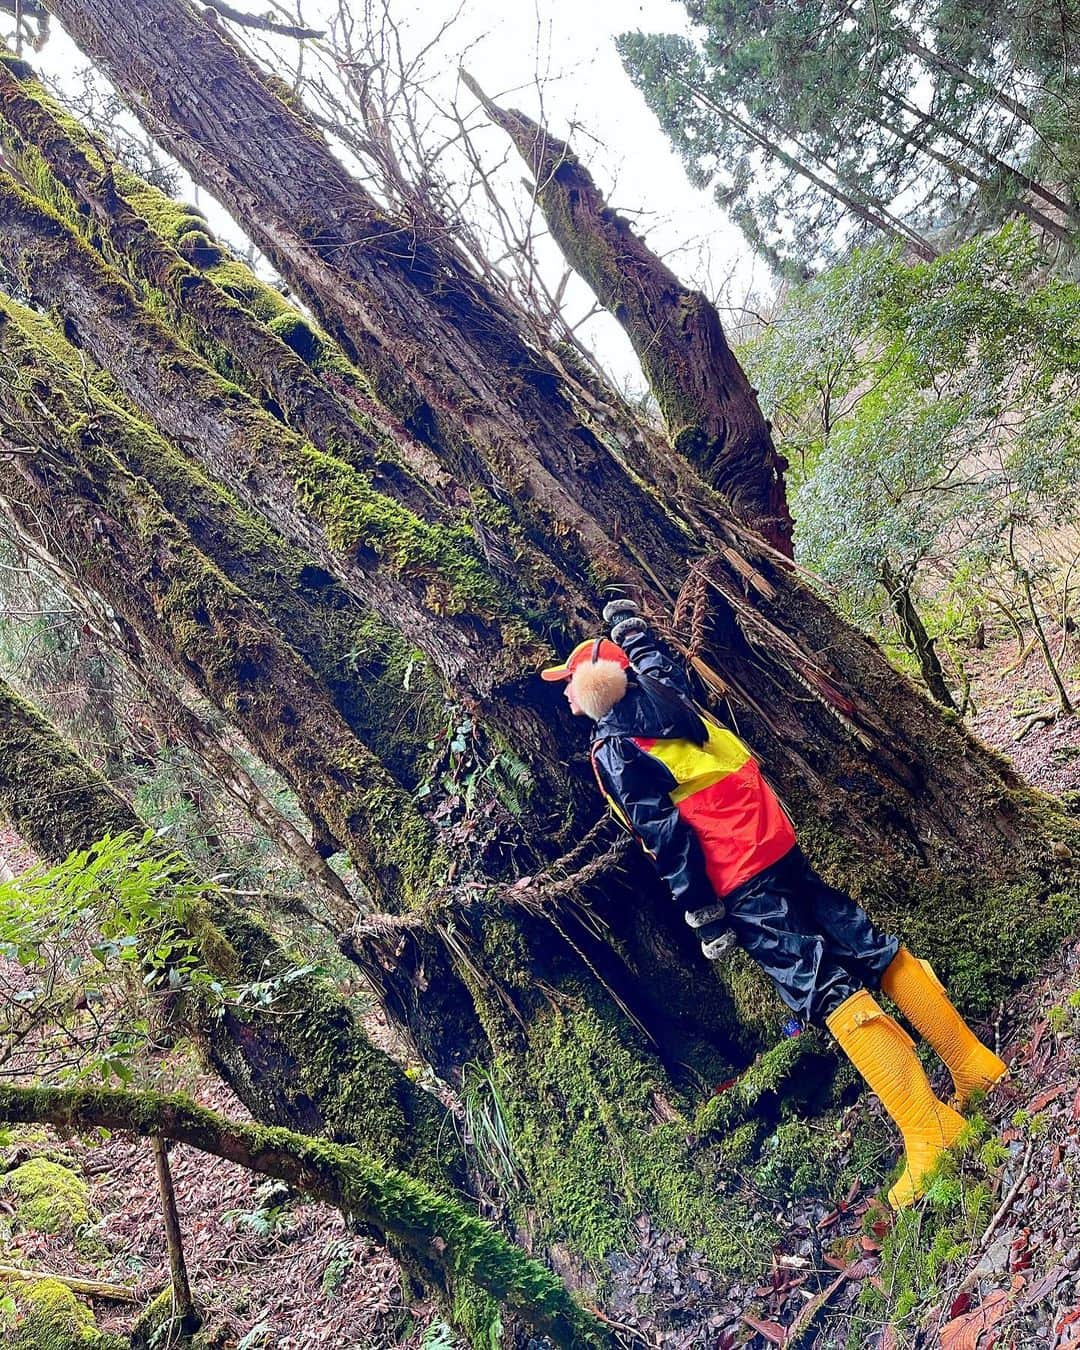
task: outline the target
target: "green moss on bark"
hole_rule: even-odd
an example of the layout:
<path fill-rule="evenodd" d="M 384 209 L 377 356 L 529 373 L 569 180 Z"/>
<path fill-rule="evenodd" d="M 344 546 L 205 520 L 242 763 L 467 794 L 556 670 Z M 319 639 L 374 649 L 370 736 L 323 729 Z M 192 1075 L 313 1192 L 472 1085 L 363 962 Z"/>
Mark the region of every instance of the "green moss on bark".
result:
<path fill-rule="evenodd" d="M 44 490 L 35 479 L 31 490 L 93 503 L 94 527 L 82 533 L 74 515 L 68 548 L 83 573 L 148 640 L 166 650 L 200 689 L 237 720 L 257 749 L 289 782 L 310 814 L 327 825 L 386 909 L 424 905 L 448 866 L 433 831 L 409 797 L 337 717 L 318 682 L 257 608 L 210 563 L 148 485 L 127 474 L 101 444 L 98 429 L 66 396 L 63 378 L 20 322 L 20 307 L 1 305 L 7 321 L 0 324 L 0 344 L 11 362 L 28 376 L 26 384 L 10 384 L 3 397 L 56 445 Z M 30 396 L 31 383 L 45 374 L 55 377 L 48 388 Z"/>
<path fill-rule="evenodd" d="M 549 1240 L 567 1241 L 602 1274 L 604 1257 L 627 1246 L 632 1218 L 645 1211 L 661 1229 L 682 1233 L 722 1271 L 733 1272 L 755 1261 L 768 1237 L 740 1197 L 724 1192 L 717 1153 L 695 1144 L 691 1122 L 673 1111 L 664 1075 L 641 1048 L 628 1045 L 615 1022 L 583 1004 L 567 1001 L 539 1013 L 531 1022 L 529 1049 L 519 1063 L 507 1059 L 504 1070 L 513 1090 L 511 1100 L 517 1156 L 533 1190 L 545 1197 Z"/>
<path fill-rule="evenodd" d="M 988 1013 L 1014 986 L 1037 973 L 1045 960 L 1080 923 L 1079 864 L 1072 858 L 1058 859 L 1050 842 L 1060 840 L 1080 859 L 1080 835 L 1076 821 L 1065 815 L 1053 800 L 1024 787 L 971 807 L 989 816 L 1022 814 L 1030 822 L 1023 839 L 1039 838 L 1030 828 L 1031 819 L 1041 819 L 1046 833 L 1040 839 L 1045 852 L 1034 856 L 1017 835 L 1016 851 L 1009 865 L 997 878 L 975 869 L 967 876 L 959 870 L 947 873 L 927 865 L 899 883 L 890 858 L 871 852 L 857 853 L 851 841 L 820 823 L 802 824 L 799 839 L 816 869 L 835 884 L 843 885 L 882 929 L 897 933 L 913 953 L 931 960 L 959 1007 L 976 1016 Z"/>

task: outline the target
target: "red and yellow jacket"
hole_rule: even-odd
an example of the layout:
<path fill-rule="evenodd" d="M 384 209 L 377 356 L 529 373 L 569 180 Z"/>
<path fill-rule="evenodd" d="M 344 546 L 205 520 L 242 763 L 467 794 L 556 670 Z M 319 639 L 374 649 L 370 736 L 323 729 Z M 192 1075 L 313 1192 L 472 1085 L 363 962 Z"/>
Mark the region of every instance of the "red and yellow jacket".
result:
<path fill-rule="evenodd" d="M 667 702 L 632 680 L 626 694 L 596 722 L 590 754 L 597 780 L 614 813 L 649 853 L 676 900 L 687 910 L 701 909 L 733 891 L 784 856 L 797 842 L 791 824 L 746 746 L 728 729 L 702 720 L 706 738 L 701 746 L 685 736 L 686 720 Z M 686 698 L 691 695 L 682 672 L 652 635 L 642 632 L 622 643 L 635 669 Z"/>

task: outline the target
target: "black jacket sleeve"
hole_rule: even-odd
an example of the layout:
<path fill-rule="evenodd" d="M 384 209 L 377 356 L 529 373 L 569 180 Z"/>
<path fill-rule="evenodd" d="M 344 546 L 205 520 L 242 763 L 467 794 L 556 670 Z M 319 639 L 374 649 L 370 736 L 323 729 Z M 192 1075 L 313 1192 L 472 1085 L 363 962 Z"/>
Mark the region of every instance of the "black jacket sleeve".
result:
<path fill-rule="evenodd" d="M 593 758 L 602 787 L 626 816 L 634 833 L 654 862 L 677 904 L 689 912 L 717 904 L 717 898 L 706 871 L 704 857 L 697 836 L 679 815 L 668 794 L 677 782 L 665 767 L 640 751 L 628 737 L 614 736 L 597 742 L 593 749 Z"/>
<path fill-rule="evenodd" d="M 668 647 L 648 629 L 642 632 L 631 634 L 621 644 L 635 670 L 660 680 L 688 698 L 692 698 L 692 693 L 682 664 L 673 655 Z"/>

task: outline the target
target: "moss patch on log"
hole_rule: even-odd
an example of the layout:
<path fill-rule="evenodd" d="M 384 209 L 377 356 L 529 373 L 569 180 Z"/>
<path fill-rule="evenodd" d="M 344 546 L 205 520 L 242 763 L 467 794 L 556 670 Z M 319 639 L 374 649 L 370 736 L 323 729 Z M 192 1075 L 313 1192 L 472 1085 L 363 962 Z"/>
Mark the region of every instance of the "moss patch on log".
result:
<path fill-rule="evenodd" d="M 66 1286 L 51 1278 L 34 1281 L 0 1281 L 0 1294 L 7 1292 L 15 1302 L 15 1314 L 6 1327 L 0 1312 L 0 1330 L 6 1350 L 127 1350 L 128 1342 L 125 1338 L 103 1334 L 97 1328 L 93 1315 Z"/>
<path fill-rule="evenodd" d="M 44 1234 L 75 1234 L 97 1220 L 98 1216 L 91 1211 L 88 1188 L 84 1180 L 71 1169 L 40 1157 L 34 1157 L 0 1178 L 0 1192 L 6 1192 L 15 1205 L 15 1218 L 20 1227 Z"/>
<path fill-rule="evenodd" d="M 662 1229 L 682 1233 L 722 1271 L 735 1272 L 758 1255 L 746 1235 L 761 1228 L 742 1198 L 724 1194 L 718 1179 L 718 1159 L 709 1149 L 697 1149 L 691 1141 L 692 1125 L 665 1101 L 670 1087 L 640 1048 L 627 1046 L 613 1015 L 609 1020 L 582 1000 L 576 1004 L 565 999 L 532 1019 L 529 1049 L 520 1062 L 504 1061 L 505 1072 L 514 1092 L 509 1096 L 517 1155 L 533 1189 L 546 1197 L 549 1240 L 566 1241 L 602 1275 L 604 1257 L 627 1246 L 632 1218 L 646 1211 Z"/>

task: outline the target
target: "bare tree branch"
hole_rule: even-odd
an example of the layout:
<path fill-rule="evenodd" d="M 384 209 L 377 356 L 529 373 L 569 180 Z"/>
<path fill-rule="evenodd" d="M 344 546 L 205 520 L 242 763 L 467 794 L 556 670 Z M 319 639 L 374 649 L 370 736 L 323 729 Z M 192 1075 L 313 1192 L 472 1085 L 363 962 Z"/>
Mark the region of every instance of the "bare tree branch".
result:
<path fill-rule="evenodd" d="M 279 22 L 263 16 L 247 14 L 220 0 L 214 0 L 213 5 L 208 5 L 205 14 L 209 20 L 214 14 L 245 27 L 282 36 L 294 38 L 300 40 L 324 38 L 326 30 L 318 30 Z"/>

